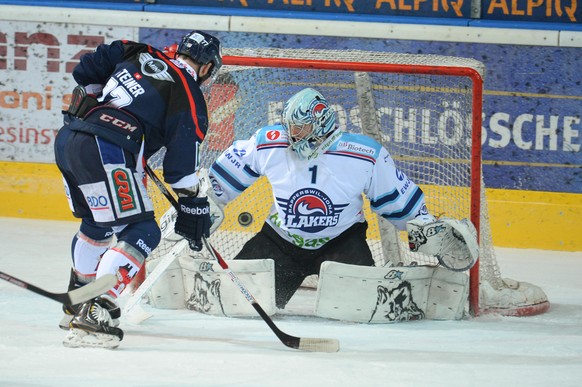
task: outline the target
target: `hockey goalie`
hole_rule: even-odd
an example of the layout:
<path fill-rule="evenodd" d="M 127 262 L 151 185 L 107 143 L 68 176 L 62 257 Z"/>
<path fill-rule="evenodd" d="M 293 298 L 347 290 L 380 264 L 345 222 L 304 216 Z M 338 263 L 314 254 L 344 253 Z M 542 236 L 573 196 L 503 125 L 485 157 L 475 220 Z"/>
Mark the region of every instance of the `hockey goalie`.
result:
<path fill-rule="evenodd" d="M 315 312 L 318 316 L 342 320 L 375 323 L 423 319 L 457 319 L 462 318 L 468 293 L 468 271 L 478 259 L 478 244 L 474 226 L 466 219 L 436 218 L 429 213 L 422 190 L 398 168 L 387 150 L 379 143 L 368 136 L 344 132 L 338 129 L 335 112 L 322 94 L 310 87 L 292 96 L 284 105 L 280 124 L 260 128 L 250 139 L 236 141 L 216 159 L 209 171 L 209 197 L 221 206 L 227 205 L 264 175 L 273 190 L 273 204 L 261 230 L 242 246 L 231 266 L 268 312 L 272 313 L 284 308 L 308 276 L 319 275 Z M 185 252 L 164 278 L 172 278 L 174 285 L 160 283 L 151 290 L 150 301 L 159 307 L 186 307 L 200 312 L 231 316 L 254 315 L 237 290 L 227 289 L 228 281 L 213 260 Z M 372 211 L 400 230 L 408 231 L 410 250 L 436 257 L 439 266 L 399 266 L 392 262 L 382 267 L 376 266 L 366 239 L 367 222 L 364 215 L 364 197 L 368 198 Z M 177 294 L 173 298 L 166 289 Z"/>

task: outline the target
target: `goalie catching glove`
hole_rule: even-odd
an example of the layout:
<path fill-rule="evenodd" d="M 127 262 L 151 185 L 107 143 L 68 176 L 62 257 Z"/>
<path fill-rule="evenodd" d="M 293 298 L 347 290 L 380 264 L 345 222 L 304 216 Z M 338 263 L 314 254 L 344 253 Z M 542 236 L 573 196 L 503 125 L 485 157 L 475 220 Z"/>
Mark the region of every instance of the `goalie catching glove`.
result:
<path fill-rule="evenodd" d="M 453 271 L 464 271 L 470 269 L 476 262 L 479 256 L 479 248 L 476 229 L 471 222 L 467 219 L 458 220 L 444 217 L 434 221 L 427 222 L 420 219 L 415 219 L 407 223 L 407 228 L 410 251 L 417 252 L 435 256 L 441 265 Z"/>
<path fill-rule="evenodd" d="M 209 237 L 211 224 L 209 203 L 207 197 L 179 197 L 178 202 L 179 206 L 174 229 L 175 233 L 182 236 L 188 240 L 192 250 L 197 251 L 202 251 L 202 236 Z"/>

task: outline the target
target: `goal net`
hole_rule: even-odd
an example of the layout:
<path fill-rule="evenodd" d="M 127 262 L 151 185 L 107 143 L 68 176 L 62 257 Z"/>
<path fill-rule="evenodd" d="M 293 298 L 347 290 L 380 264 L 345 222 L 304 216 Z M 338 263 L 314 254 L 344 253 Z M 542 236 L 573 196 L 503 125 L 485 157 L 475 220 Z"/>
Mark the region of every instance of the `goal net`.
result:
<path fill-rule="evenodd" d="M 221 152 L 238 139 L 247 139 L 259 128 L 279 122 L 284 102 L 291 96 L 305 87 L 313 87 L 323 94 L 336 111 L 340 130 L 365 134 L 381 142 L 393 157 L 398 167 L 423 189 L 429 211 L 436 216 L 471 219 L 479 232 L 480 244 L 480 259 L 470 272 L 471 285 L 468 305 L 474 315 L 491 312 L 507 315 L 530 315 L 544 312 L 550 306 L 544 292 L 536 285 L 502 278 L 496 258 L 492 241 L 481 169 L 481 119 L 484 64 L 473 59 L 443 56 L 402 54 L 351 50 L 226 49 L 223 68 L 214 82 L 204 88 L 210 119 L 208 132 L 202 147 L 201 164 L 207 169 Z M 225 206 L 225 220 L 209 240 L 226 259 L 235 257 L 246 241 L 260 230 L 273 202 L 271 189 L 265 178 L 261 178 L 234 201 Z M 399 232 L 386 221 L 372 213 L 367 203 L 365 210 L 369 227 L 367 238 L 377 265 L 437 265 L 437 258 L 409 252 L 405 233 Z M 170 205 L 153 184 L 149 189 L 159 220 Z M 163 240 L 152 256 L 159 257 L 167 253 L 174 242 Z M 161 170 L 163 150 L 148 161 L 151 167 Z M 317 286 L 317 277 L 313 276 L 304 281 L 304 286 Z M 351 178 L 347 170 L 343 178 Z"/>

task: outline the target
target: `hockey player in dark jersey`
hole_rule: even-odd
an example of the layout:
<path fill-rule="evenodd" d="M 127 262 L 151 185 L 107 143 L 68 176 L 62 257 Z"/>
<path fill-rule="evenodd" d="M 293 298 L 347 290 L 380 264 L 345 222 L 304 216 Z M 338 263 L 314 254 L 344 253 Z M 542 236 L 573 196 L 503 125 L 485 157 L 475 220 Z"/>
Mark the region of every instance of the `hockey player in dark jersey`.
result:
<path fill-rule="evenodd" d="M 99 46 L 95 52 L 82 56 L 72 75 L 77 83 L 69 110 L 64 113 L 64 126 L 60 129 L 55 142 L 56 162 L 63 176 L 68 201 L 74 215 L 82 219 L 80 229 L 72 241 L 72 266 L 70 287 L 80 287 L 107 273 L 117 274 L 119 283 L 105 295 L 81 305 L 66 308 L 61 327 L 70 330 L 63 344 L 73 347 L 86 346 L 116 348 L 124 333 L 118 326 L 120 311 L 115 300 L 134 278 L 147 257 L 160 241 L 161 233 L 154 217 L 154 210 L 143 181 L 143 162 L 163 147 L 166 151 L 163 163 L 163 178 L 178 195 L 180 207 L 175 225 L 175 232 L 188 240 L 193 249 L 200 251 L 202 235 L 209 236 L 210 218 L 207 197 L 198 197 L 198 151 L 207 131 L 208 121 L 207 106 L 200 88 L 202 83 L 215 75 L 222 65 L 220 41 L 215 37 L 199 30 L 186 34 L 172 57 L 149 45 L 127 41 L 117 41 Z"/>

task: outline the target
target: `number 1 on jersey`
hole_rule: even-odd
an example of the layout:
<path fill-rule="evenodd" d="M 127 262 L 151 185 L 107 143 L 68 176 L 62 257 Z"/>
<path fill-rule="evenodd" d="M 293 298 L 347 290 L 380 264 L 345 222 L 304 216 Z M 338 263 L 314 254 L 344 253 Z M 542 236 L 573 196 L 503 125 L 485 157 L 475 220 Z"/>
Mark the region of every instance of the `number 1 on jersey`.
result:
<path fill-rule="evenodd" d="M 314 165 L 314 166 L 308 169 L 308 170 L 312 172 L 311 183 L 312 184 L 316 184 L 317 172 L 317 165 Z"/>

